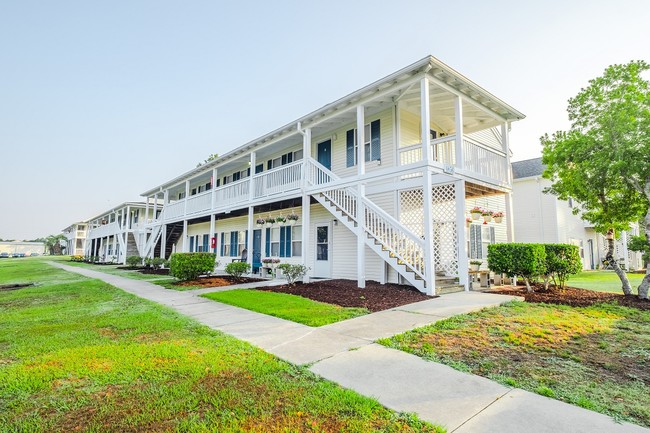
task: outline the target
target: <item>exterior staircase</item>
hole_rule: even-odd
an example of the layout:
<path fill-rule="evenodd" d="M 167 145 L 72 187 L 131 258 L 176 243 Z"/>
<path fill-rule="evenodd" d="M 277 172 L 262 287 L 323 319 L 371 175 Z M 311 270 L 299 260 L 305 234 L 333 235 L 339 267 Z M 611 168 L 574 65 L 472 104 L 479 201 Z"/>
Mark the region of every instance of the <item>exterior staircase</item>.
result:
<path fill-rule="evenodd" d="M 425 249 L 424 240 L 406 228 L 397 220 L 369 199 L 362 197 L 360 202 L 363 213 L 364 240 L 366 245 L 378 255 L 409 283 L 421 291 L 427 293 L 432 293 L 434 288 L 427 288 L 425 278 Z M 327 183 L 339 180 L 336 175 L 314 160 L 310 158 L 309 171 L 306 178 L 309 186 L 323 185 L 323 188 L 311 195 L 343 224 L 355 234 L 358 230 L 359 214 L 359 197 L 355 190 L 347 187 L 327 189 Z M 458 278 L 447 276 L 441 273 L 436 273 L 436 292 L 439 284 L 449 290 L 457 291 L 463 287 L 458 285 Z"/>

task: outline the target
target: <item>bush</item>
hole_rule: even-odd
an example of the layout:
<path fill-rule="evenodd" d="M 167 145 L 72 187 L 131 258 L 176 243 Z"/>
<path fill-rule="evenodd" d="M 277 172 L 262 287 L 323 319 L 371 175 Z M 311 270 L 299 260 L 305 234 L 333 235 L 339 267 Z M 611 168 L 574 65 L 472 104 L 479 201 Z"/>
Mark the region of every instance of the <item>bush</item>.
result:
<path fill-rule="evenodd" d="M 168 261 L 160 257 L 154 257 L 152 258 L 146 258 L 145 257 L 144 262 L 146 266 L 152 268 L 153 270 L 157 270 L 164 266 L 168 266 Z"/>
<path fill-rule="evenodd" d="M 84 256 L 80 255 L 74 255 L 69 259 L 73 262 L 83 262 L 85 260 Z"/>
<path fill-rule="evenodd" d="M 494 272 L 506 274 L 511 277 L 518 276 L 522 277 L 525 281 L 528 292 L 533 292 L 530 284 L 531 280 L 546 273 L 545 263 L 546 259 L 546 254 L 545 247 L 541 244 L 527 244 L 505 243 L 503 244 L 494 244 L 488 245 L 488 267 Z"/>
<path fill-rule="evenodd" d="M 203 274 L 208 274 L 213 272 L 215 265 L 216 255 L 213 253 L 175 253 L 171 255 L 169 263 L 170 267 L 170 275 L 180 280 L 185 281 L 194 279 Z"/>
<path fill-rule="evenodd" d="M 276 267 L 282 271 L 283 275 L 286 279 L 289 285 L 294 285 L 296 281 L 304 276 L 309 269 L 309 268 L 303 265 L 295 265 L 284 263 L 286 264 L 281 264 Z"/>
<path fill-rule="evenodd" d="M 544 244 L 546 256 L 545 268 L 546 266 L 545 285 L 546 289 L 550 278 L 556 287 L 564 288 L 569 275 L 574 275 L 578 273 L 582 270 L 582 261 L 579 254 L 579 249 L 576 245 L 562 244 Z"/>
<path fill-rule="evenodd" d="M 126 264 L 131 267 L 137 267 L 141 266 L 142 262 L 142 258 L 139 256 L 128 256 L 126 259 Z"/>
<path fill-rule="evenodd" d="M 233 262 L 225 265 L 225 271 L 230 275 L 237 279 L 241 278 L 243 274 L 250 272 L 251 265 L 245 262 Z"/>

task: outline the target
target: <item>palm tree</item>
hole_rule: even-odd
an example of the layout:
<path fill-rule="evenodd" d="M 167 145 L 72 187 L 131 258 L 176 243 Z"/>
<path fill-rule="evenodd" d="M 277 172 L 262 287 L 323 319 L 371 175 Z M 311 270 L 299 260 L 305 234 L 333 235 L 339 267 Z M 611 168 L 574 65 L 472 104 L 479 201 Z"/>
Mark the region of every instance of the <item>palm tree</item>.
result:
<path fill-rule="evenodd" d="M 62 255 L 62 250 L 65 249 L 65 245 L 66 237 L 62 234 L 57 235 L 50 235 L 45 238 L 45 246 L 48 251 L 50 255 Z"/>

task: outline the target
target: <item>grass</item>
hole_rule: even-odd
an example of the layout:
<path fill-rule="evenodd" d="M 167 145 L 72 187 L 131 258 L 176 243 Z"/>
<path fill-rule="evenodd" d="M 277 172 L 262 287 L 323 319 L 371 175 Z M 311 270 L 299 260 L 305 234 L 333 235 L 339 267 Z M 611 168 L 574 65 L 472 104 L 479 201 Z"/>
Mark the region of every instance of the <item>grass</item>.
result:
<path fill-rule="evenodd" d="M 136 271 L 138 270 L 121 269 L 117 269 L 125 265 L 100 265 L 82 262 L 73 262 L 59 259 L 58 261 L 66 265 L 79 267 L 124 277 L 138 280 L 142 280 L 161 285 L 176 281 L 175 277 L 153 274 L 146 274 Z M 47 259 L 51 261 L 51 257 Z"/>
<path fill-rule="evenodd" d="M 310 326 L 316 327 L 368 314 L 368 310 L 364 308 L 348 308 L 315 301 L 295 295 L 255 290 L 238 289 L 206 294 L 201 296 L 220 302 L 292 321 Z"/>
<path fill-rule="evenodd" d="M 37 282 L 37 286 L 0 293 L 0 432 L 128 432 L 149 431 L 218 432 L 265 431 L 354 432 L 373 431 L 396 432 L 430 432 L 443 430 L 422 422 L 410 414 L 396 414 L 376 402 L 317 377 L 304 368 L 293 366 L 245 343 L 210 329 L 157 304 L 137 298 L 98 280 L 93 280 L 49 266 L 44 260 L 20 259 L 0 262 L 0 283 Z"/>
<path fill-rule="evenodd" d="M 379 341 L 383 345 L 399 349 L 433 361 L 444 363 L 460 370 L 487 377 L 509 386 L 521 388 L 612 416 L 619 421 L 624 419 L 650 428 L 650 408 L 647 404 L 650 394 L 650 312 L 607 304 L 579 308 L 541 304 L 514 302 L 501 307 L 486 309 L 476 313 L 452 317 L 429 326 Z"/>
<path fill-rule="evenodd" d="M 583 271 L 577 275 L 573 276 L 568 280 L 567 285 L 573 287 L 597 291 L 618 293 L 622 293 L 620 280 L 616 274 L 612 271 Z M 636 293 L 636 289 L 645 275 L 642 274 L 628 273 L 627 275 L 633 289 L 633 293 Z"/>

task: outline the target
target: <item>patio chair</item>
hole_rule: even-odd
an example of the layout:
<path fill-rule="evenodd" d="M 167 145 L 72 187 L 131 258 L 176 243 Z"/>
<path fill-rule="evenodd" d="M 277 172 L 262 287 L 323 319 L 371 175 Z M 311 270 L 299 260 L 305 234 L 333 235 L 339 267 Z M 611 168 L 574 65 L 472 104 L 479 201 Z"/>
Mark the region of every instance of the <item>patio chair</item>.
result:
<path fill-rule="evenodd" d="M 232 262 L 247 262 L 248 254 L 247 249 L 243 249 L 241 258 L 237 259 L 232 259 Z"/>

